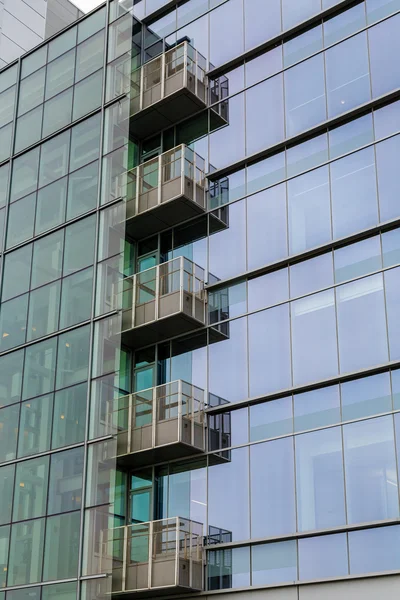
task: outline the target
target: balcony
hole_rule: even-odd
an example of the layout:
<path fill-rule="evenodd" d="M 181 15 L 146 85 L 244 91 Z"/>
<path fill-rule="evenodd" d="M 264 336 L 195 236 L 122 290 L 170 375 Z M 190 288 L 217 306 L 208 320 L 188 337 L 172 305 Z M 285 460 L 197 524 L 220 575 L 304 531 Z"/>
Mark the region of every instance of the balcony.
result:
<path fill-rule="evenodd" d="M 183 257 L 178 257 L 124 279 L 116 287 L 116 292 L 113 298 L 113 309 L 122 311 L 122 319 L 119 323 L 120 330 L 113 333 L 122 336 L 122 343 L 134 349 L 153 344 L 196 329 L 206 325 L 206 293 L 204 289 L 204 270 L 194 263 Z"/>
<path fill-rule="evenodd" d="M 207 188 L 205 174 L 205 162 L 202 158 L 185 145 L 180 145 L 158 156 L 123 174 L 119 178 L 117 195 L 126 198 L 126 232 L 135 239 L 139 240 L 157 233 L 167 228 L 172 227 L 184 221 L 205 213 L 206 207 L 206 194 Z"/>
<path fill-rule="evenodd" d="M 183 42 L 163 53 L 132 72 L 130 88 L 130 129 L 133 136 L 142 139 L 173 125 L 191 116 L 208 106 L 209 102 L 214 103 L 223 100 L 228 94 L 227 88 L 228 84 L 227 79 L 223 77 L 216 81 L 210 82 L 206 74 L 207 62 L 205 58 L 186 41 Z M 212 107 L 212 122 L 214 128 L 227 124 L 228 120 L 228 110 L 227 101 Z"/>
<path fill-rule="evenodd" d="M 168 519 L 130 525 L 108 530 L 101 531 L 100 550 L 101 572 L 112 572 L 112 595 L 117 596 L 153 597 L 170 594 L 197 592 L 204 590 L 204 569 L 203 528 L 202 524 L 182 518 L 176 517 Z"/>
<path fill-rule="evenodd" d="M 164 461 L 182 458 L 204 452 L 206 448 L 206 421 L 204 401 L 204 390 L 186 382 L 179 380 L 141 391 L 116 399 L 110 412 L 111 430 L 116 432 L 117 448 L 117 466 L 138 468 Z"/>

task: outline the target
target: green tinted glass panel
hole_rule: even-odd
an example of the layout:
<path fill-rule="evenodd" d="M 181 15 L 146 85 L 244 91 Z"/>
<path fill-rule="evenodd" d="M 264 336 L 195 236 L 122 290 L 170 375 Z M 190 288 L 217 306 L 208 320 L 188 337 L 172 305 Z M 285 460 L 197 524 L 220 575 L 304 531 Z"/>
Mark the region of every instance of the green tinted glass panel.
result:
<path fill-rule="evenodd" d="M 64 276 L 88 266 L 92 264 L 94 259 L 95 230 L 96 226 L 96 218 L 94 215 L 69 226 L 66 230 L 64 261 L 64 268 L 63 270 Z"/>
<path fill-rule="evenodd" d="M 41 104 L 40 106 L 18 118 L 16 125 L 15 144 L 14 152 L 18 152 L 32 145 L 41 139 L 43 107 Z"/>
<path fill-rule="evenodd" d="M 10 533 L 10 529 L 9 525 L 4 527 L 0 527 L 0 587 L 2 588 L 6 586 L 7 569 L 8 559 L 9 537 Z M 4 600 L 5 594 L 3 594 L 3 598 L 0 600 Z"/>
<path fill-rule="evenodd" d="M 0 407 L 18 402 L 21 398 L 22 374 L 24 355 L 24 350 L 15 352 L 4 355 L 0 359 Z"/>
<path fill-rule="evenodd" d="M 51 517 L 47 520 L 43 575 L 44 581 L 71 578 L 77 576 L 79 547 L 80 511 L 53 517 Z"/>
<path fill-rule="evenodd" d="M 60 224 L 65 220 L 65 210 L 67 187 L 67 178 L 63 178 L 39 190 L 37 198 L 37 205 L 35 231 L 36 235 Z"/>
<path fill-rule="evenodd" d="M 24 295 L 2 304 L 0 312 L 0 350 L 6 350 L 24 343 L 26 336 L 28 298 L 28 294 Z"/>
<path fill-rule="evenodd" d="M 30 274 L 31 268 L 32 244 L 26 246 L 11 253 L 6 255 L 4 265 L 4 270 L 2 294 L 2 300 L 3 302 L 8 299 L 23 293 L 27 291 L 29 287 Z"/>
<path fill-rule="evenodd" d="M 9 248 L 33 237 L 33 231 L 35 211 L 36 201 L 36 193 L 34 193 L 10 205 L 8 218 L 7 235 L 6 247 Z"/>
<path fill-rule="evenodd" d="M 71 121 L 72 108 L 73 88 L 69 88 L 69 89 L 49 100 L 44 104 L 43 127 L 42 137 L 45 137 L 62 128 L 69 124 Z"/>
<path fill-rule="evenodd" d="M 41 580 L 43 549 L 45 519 L 38 519 L 16 524 L 12 526 L 7 585 L 12 586 L 35 583 Z"/>
<path fill-rule="evenodd" d="M 62 296 L 60 320 L 60 329 L 85 321 L 90 318 L 91 312 L 92 293 L 93 283 L 93 268 L 91 268 L 81 271 L 63 279 L 62 286 Z"/>
<path fill-rule="evenodd" d="M 32 275 L 31 287 L 34 288 L 45 284 L 60 277 L 61 273 L 62 256 L 64 232 L 62 229 L 35 242 L 33 254 Z"/>
<path fill-rule="evenodd" d="M 67 210 L 67 220 L 77 216 L 95 208 L 97 204 L 98 182 L 98 161 L 96 161 L 71 174 L 69 178 Z"/>
<path fill-rule="evenodd" d="M 56 384 L 57 389 L 69 386 L 86 380 L 88 375 L 89 349 L 90 329 L 88 325 L 63 334 L 59 336 L 59 343 Z"/>
<path fill-rule="evenodd" d="M 82 492 L 82 483 L 83 465 L 84 449 L 80 447 L 71 450 L 67 450 L 63 452 L 54 453 L 51 458 L 50 476 L 48 510 L 48 514 L 55 514 L 79 509 L 81 506 Z"/>
<path fill-rule="evenodd" d="M 28 329 L 27 337 L 28 341 L 36 339 L 52 333 L 58 329 L 61 281 L 56 282 L 42 287 L 31 292 L 29 304 Z"/>
<path fill-rule="evenodd" d="M 6 524 L 11 522 L 12 498 L 14 486 L 15 465 L 11 465 L 7 466 L 3 466 L 0 470 L 0 495 L 1 499 L 0 508 L 0 525 Z M 0 559 L 0 574 L 1 572 L 1 561 Z"/>
<path fill-rule="evenodd" d="M 83 441 L 85 436 L 86 409 L 87 401 L 87 382 L 55 393 L 54 404 L 54 412 L 52 442 L 52 448 L 57 448 L 74 444 Z"/>
<path fill-rule="evenodd" d="M 46 511 L 47 488 L 48 482 L 48 474 L 49 456 L 43 457 L 18 463 L 16 469 L 13 514 L 13 521 L 18 521 L 43 516 Z"/>
<path fill-rule="evenodd" d="M 52 421 L 53 399 L 53 395 L 50 394 L 29 400 L 21 404 L 21 412 L 19 434 L 18 453 L 18 457 L 20 457 L 37 454 L 45 451 L 50 448 L 50 438 Z"/>
<path fill-rule="evenodd" d="M 32 192 L 37 188 L 38 178 L 39 154 L 39 147 L 24 154 L 13 161 L 12 179 L 11 186 L 11 202 L 26 195 Z"/>
<path fill-rule="evenodd" d="M 103 77 L 103 71 L 101 70 L 79 82 L 75 87 L 74 96 L 73 119 L 75 120 L 96 109 L 101 105 Z"/>
<path fill-rule="evenodd" d="M 57 339 L 55 338 L 30 346 L 26 349 L 25 366 L 23 381 L 23 398 L 26 399 L 48 393 L 53 390 L 54 384 Z"/>
<path fill-rule="evenodd" d="M 76 600 L 77 590 L 77 586 L 76 582 L 68 582 L 70 583 L 65 583 L 53 585 L 45 586 L 42 589 L 42 600 Z"/>

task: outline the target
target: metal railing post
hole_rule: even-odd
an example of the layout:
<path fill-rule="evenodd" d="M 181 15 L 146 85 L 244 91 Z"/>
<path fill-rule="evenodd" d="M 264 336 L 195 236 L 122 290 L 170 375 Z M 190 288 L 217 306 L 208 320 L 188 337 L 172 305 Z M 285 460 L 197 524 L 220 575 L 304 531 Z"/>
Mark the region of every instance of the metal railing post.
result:
<path fill-rule="evenodd" d="M 160 293 L 160 265 L 156 265 L 155 270 L 155 276 L 156 274 L 155 283 L 155 319 L 156 321 L 159 317 L 159 313 Z"/>
<path fill-rule="evenodd" d="M 139 103 L 139 110 L 143 110 L 144 98 L 144 73 L 145 65 L 142 65 L 140 69 L 140 76 Z"/>
<path fill-rule="evenodd" d="M 183 424 L 182 413 L 183 391 L 183 389 L 182 380 L 178 380 L 178 442 L 182 442 L 182 430 Z"/>
<path fill-rule="evenodd" d="M 179 566 L 180 561 L 179 546 L 179 517 L 176 517 L 175 520 L 176 534 L 175 539 L 176 537 L 175 561 L 175 586 L 179 585 Z"/>
<path fill-rule="evenodd" d="M 132 324 L 132 328 L 134 328 L 136 324 L 136 314 L 137 296 L 138 278 L 138 274 L 136 274 L 132 276 L 132 284 L 133 288 L 132 293 L 132 319 L 131 317 Z"/>
<path fill-rule="evenodd" d="M 158 421 L 157 418 L 158 406 L 157 391 L 157 387 L 153 387 L 152 396 L 152 447 L 155 448 L 156 446 L 156 439 L 157 441 L 156 430 Z"/>
<path fill-rule="evenodd" d="M 141 181 L 142 183 L 141 174 L 141 166 L 139 166 L 135 168 L 136 174 L 136 195 L 134 205 L 134 214 L 137 215 L 139 214 L 139 199 L 141 188 Z"/>
<path fill-rule="evenodd" d="M 123 558 L 122 581 L 122 591 L 126 590 L 127 571 L 128 549 L 128 526 L 124 526 L 123 537 Z"/>
<path fill-rule="evenodd" d="M 127 452 L 128 454 L 132 452 L 132 444 L 133 414 L 133 404 L 132 400 L 133 398 L 133 394 L 129 394 L 128 407 L 128 433 L 127 448 Z"/>
<path fill-rule="evenodd" d="M 160 154 L 157 159 L 158 165 L 158 173 L 157 184 L 158 188 L 157 193 L 157 203 L 159 206 L 162 202 L 162 188 L 163 178 L 162 167 L 163 169 L 162 160 L 163 154 Z"/>
<path fill-rule="evenodd" d="M 149 525 L 149 529 L 148 554 L 148 588 L 151 589 L 152 587 L 152 580 L 153 558 L 153 547 L 154 525 L 154 521 L 150 521 L 148 525 Z"/>

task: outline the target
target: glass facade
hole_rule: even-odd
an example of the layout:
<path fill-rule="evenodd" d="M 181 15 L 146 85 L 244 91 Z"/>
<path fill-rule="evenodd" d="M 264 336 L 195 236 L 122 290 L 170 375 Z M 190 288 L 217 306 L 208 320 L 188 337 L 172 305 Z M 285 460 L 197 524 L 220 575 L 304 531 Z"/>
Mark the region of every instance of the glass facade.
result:
<path fill-rule="evenodd" d="M 400 146 L 399 1 L 272 0 L 244 0 L 108 0 L 98 8 L 0 72 L 0 600 L 91 600 L 121 596 L 141 598 L 233 590 L 243 594 L 281 587 L 281 600 L 311 600 L 325 595 L 318 586 L 330 581 L 329 598 L 361 598 L 363 581 L 379 580 L 384 598 L 395 598 L 386 586 L 400 580 L 400 229 L 398 161 Z"/>

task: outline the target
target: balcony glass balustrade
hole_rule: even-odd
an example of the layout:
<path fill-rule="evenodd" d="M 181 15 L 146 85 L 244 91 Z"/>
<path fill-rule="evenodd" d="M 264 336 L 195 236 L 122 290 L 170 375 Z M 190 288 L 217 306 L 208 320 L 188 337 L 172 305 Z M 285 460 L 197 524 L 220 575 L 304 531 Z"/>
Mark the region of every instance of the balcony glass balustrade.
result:
<path fill-rule="evenodd" d="M 112 572 L 112 592 L 114 596 L 131 595 L 141 597 L 200 591 L 204 589 L 203 524 L 183 518 L 176 517 L 167 519 L 129 525 L 101 531 L 100 552 L 101 572 Z"/>
<path fill-rule="evenodd" d="M 117 462 L 119 466 L 140 467 L 160 462 L 184 457 L 204 452 L 206 448 L 206 421 L 204 399 L 204 390 L 182 380 L 178 380 L 115 399 L 110 406 L 109 416 L 110 422 L 108 430 L 113 432 L 117 441 Z"/>
<path fill-rule="evenodd" d="M 115 335 L 122 335 L 122 343 L 134 349 L 149 345 L 199 328 L 206 325 L 206 294 L 204 288 L 204 269 L 184 257 L 178 257 L 124 279 L 116 284 L 113 296 L 113 309 L 121 312 L 121 318 L 115 320 L 117 331 L 111 332 Z"/>
<path fill-rule="evenodd" d="M 126 198 L 126 229 L 130 236 L 139 240 L 159 232 L 205 212 L 207 187 L 205 173 L 205 160 L 185 145 L 180 145 L 120 175 L 117 181 L 116 197 Z"/>
<path fill-rule="evenodd" d="M 210 126 L 214 129 L 228 124 L 228 81 L 225 75 L 210 81 L 207 75 L 207 60 L 185 40 L 137 68 L 132 69 L 132 61 L 130 57 L 115 65 L 108 75 L 110 89 L 108 95 L 109 99 L 125 94 L 129 99 L 129 127 L 131 135 L 138 139 L 143 139 L 179 122 L 210 106 Z M 120 117 L 124 122 L 127 116 Z"/>

